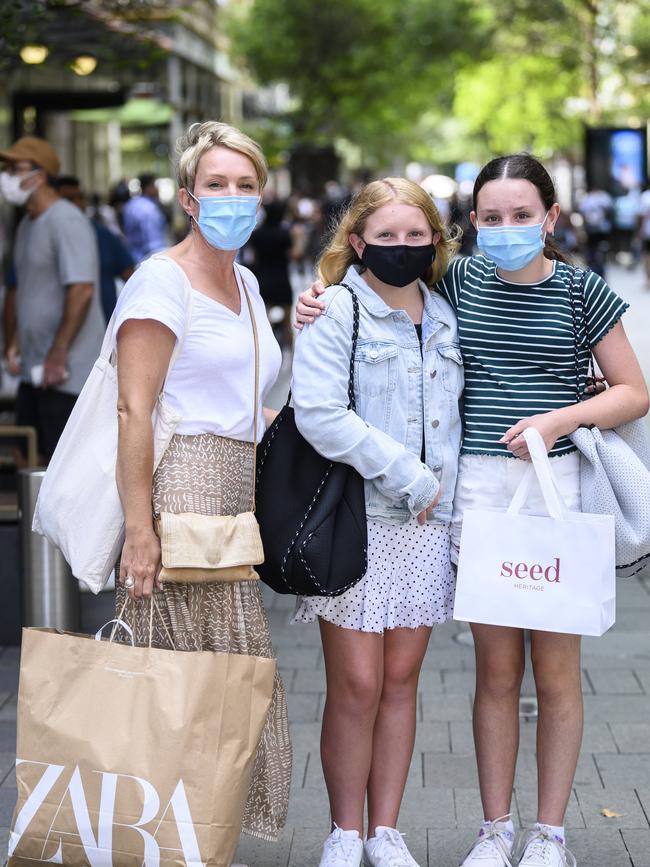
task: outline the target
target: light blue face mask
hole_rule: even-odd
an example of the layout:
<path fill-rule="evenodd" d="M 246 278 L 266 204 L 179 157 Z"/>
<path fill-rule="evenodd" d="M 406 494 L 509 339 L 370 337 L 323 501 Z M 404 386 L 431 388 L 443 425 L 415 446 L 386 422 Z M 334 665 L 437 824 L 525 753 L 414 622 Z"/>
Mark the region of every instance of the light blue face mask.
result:
<path fill-rule="evenodd" d="M 544 248 L 546 232 L 542 235 L 543 227 L 548 217 L 548 212 L 541 224 L 515 226 L 479 227 L 477 234 L 477 244 L 481 252 L 487 257 L 496 263 L 497 267 L 507 271 L 515 271 L 523 269 L 532 262 Z"/>
<path fill-rule="evenodd" d="M 199 204 L 199 216 L 197 224 L 204 238 L 209 244 L 217 249 L 231 251 L 240 249 L 249 239 L 256 225 L 257 212 L 259 201 L 257 196 L 224 196 L 220 195 L 196 197 L 188 190 L 189 195 Z"/>

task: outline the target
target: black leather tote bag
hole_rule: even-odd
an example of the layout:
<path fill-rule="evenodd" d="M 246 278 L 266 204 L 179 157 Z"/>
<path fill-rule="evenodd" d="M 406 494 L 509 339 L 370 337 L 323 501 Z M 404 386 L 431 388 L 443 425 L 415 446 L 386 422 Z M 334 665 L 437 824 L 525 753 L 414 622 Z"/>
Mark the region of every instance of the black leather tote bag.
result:
<path fill-rule="evenodd" d="M 262 537 L 265 560 L 257 569 L 262 580 L 276 592 L 284 594 L 330 596 L 340 595 L 363 578 L 367 569 L 367 533 L 364 480 L 354 468 L 346 464 L 333 462 L 322 456 L 302 437 L 297 429 L 290 394 L 287 402 L 265 434 L 258 448 L 257 465 L 256 514 Z M 355 410 L 354 379 L 354 360 L 359 328 L 359 302 L 352 288 L 346 285 L 353 301 L 353 328 L 348 391 L 349 409 Z"/>

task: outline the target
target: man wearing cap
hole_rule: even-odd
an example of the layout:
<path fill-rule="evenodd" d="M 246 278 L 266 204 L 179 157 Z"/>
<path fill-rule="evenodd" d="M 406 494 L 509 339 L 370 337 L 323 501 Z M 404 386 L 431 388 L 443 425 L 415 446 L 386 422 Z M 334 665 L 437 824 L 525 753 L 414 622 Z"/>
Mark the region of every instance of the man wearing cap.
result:
<path fill-rule="evenodd" d="M 58 155 L 47 141 L 29 136 L 18 139 L 10 148 L 0 151 L 0 159 L 5 164 L 0 176 L 0 195 L 13 205 L 24 206 L 26 212 L 18 227 L 13 253 L 17 288 L 8 291 L 5 306 L 5 353 L 10 369 L 21 377 L 16 404 L 17 423 L 34 426 L 38 432 L 39 450 L 45 460 L 50 458 L 80 391 L 100 350 L 105 325 L 99 299 L 98 258 L 97 243 L 90 221 L 77 207 L 59 197 L 52 184 L 61 167 Z"/>

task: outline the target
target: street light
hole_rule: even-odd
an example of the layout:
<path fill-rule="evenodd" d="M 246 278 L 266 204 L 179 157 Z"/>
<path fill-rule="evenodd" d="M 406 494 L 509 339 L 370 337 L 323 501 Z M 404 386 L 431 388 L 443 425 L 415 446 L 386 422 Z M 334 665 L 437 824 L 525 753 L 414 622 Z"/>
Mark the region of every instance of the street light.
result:
<path fill-rule="evenodd" d="M 38 44 L 27 44 L 20 51 L 20 57 L 25 64 L 36 65 L 43 63 L 48 56 L 49 50 L 46 46 Z"/>
<path fill-rule="evenodd" d="M 95 69 L 97 65 L 97 59 L 90 55 L 80 55 L 72 62 L 71 67 L 73 71 L 76 74 L 80 76 L 86 76 L 91 74 Z"/>

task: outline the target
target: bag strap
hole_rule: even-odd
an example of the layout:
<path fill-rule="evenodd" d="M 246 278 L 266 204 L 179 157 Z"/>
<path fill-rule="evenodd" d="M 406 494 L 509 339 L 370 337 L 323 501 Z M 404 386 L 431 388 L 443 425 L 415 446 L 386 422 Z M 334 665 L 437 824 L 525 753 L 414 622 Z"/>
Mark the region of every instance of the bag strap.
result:
<path fill-rule="evenodd" d="M 354 390 L 354 363 L 358 339 L 360 318 L 359 305 L 358 299 L 352 287 L 345 283 L 340 284 L 350 293 L 352 299 L 353 311 L 352 344 L 349 372 L 348 391 L 348 400 L 349 398 L 348 408 L 356 412 L 356 402 Z"/>
<path fill-rule="evenodd" d="M 252 304 L 246 283 L 242 275 L 238 272 L 237 276 L 241 281 L 248 308 L 253 333 L 255 362 L 254 387 L 253 440 L 253 462 L 252 511 L 255 512 L 256 505 L 255 496 L 255 485 L 257 466 L 258 407 L 259 403 L 259 375 L 260 361 L 259 338 L 256 320 Z"/>
<path fill-rule="evenodd" d="M 519 514 L 527 499 L 532 485 L 533 479 L 537 477 L 549 515 L 557 520 L 566 517 L 568 509 L 553 474 L 551 463 L 546 451 L 546 446 L 540 433 L 534 428 L 528 428 L 522 432 L 532 460 L 522 478 L 507 510 L 507 514 L 512 515 Z"/>
<path fill-rule="evenodd" d="M 347 284 L 343 283 L 341 285 L 348 290 L 352 297 L 353 311 L 352 342 L 350 361 L 348 387 L 348 408 L 356 412 L 356 402 L 354 390 L 354 362 L 358 340 L 360 316 L 358 298 L 352 287 Z M 291 390 L 290 388 L 285 406 L 289 406 L 291 399 Z"/>
<path fill-rule="evenodd" d="M 589 352 L 589 364 L 587 377 L 593 379 L 595 375 L 593 354 L 588 343 L 588 325 L 586 313 L 585 294 L 585 286 L 589 271 L 581 268 L 575 268 L 571 280 L 569 293 L 572 313 L 574 341 L 574 355 L 576 386 L 576 403 L 582 402 L 585 398 L 580 381 L 580 351 L 581 345 L 577 304 L 577 299 L 580 299 L 582 315 L 582 323 L 584 330 L 585 340 L 581 342 Z"/>

